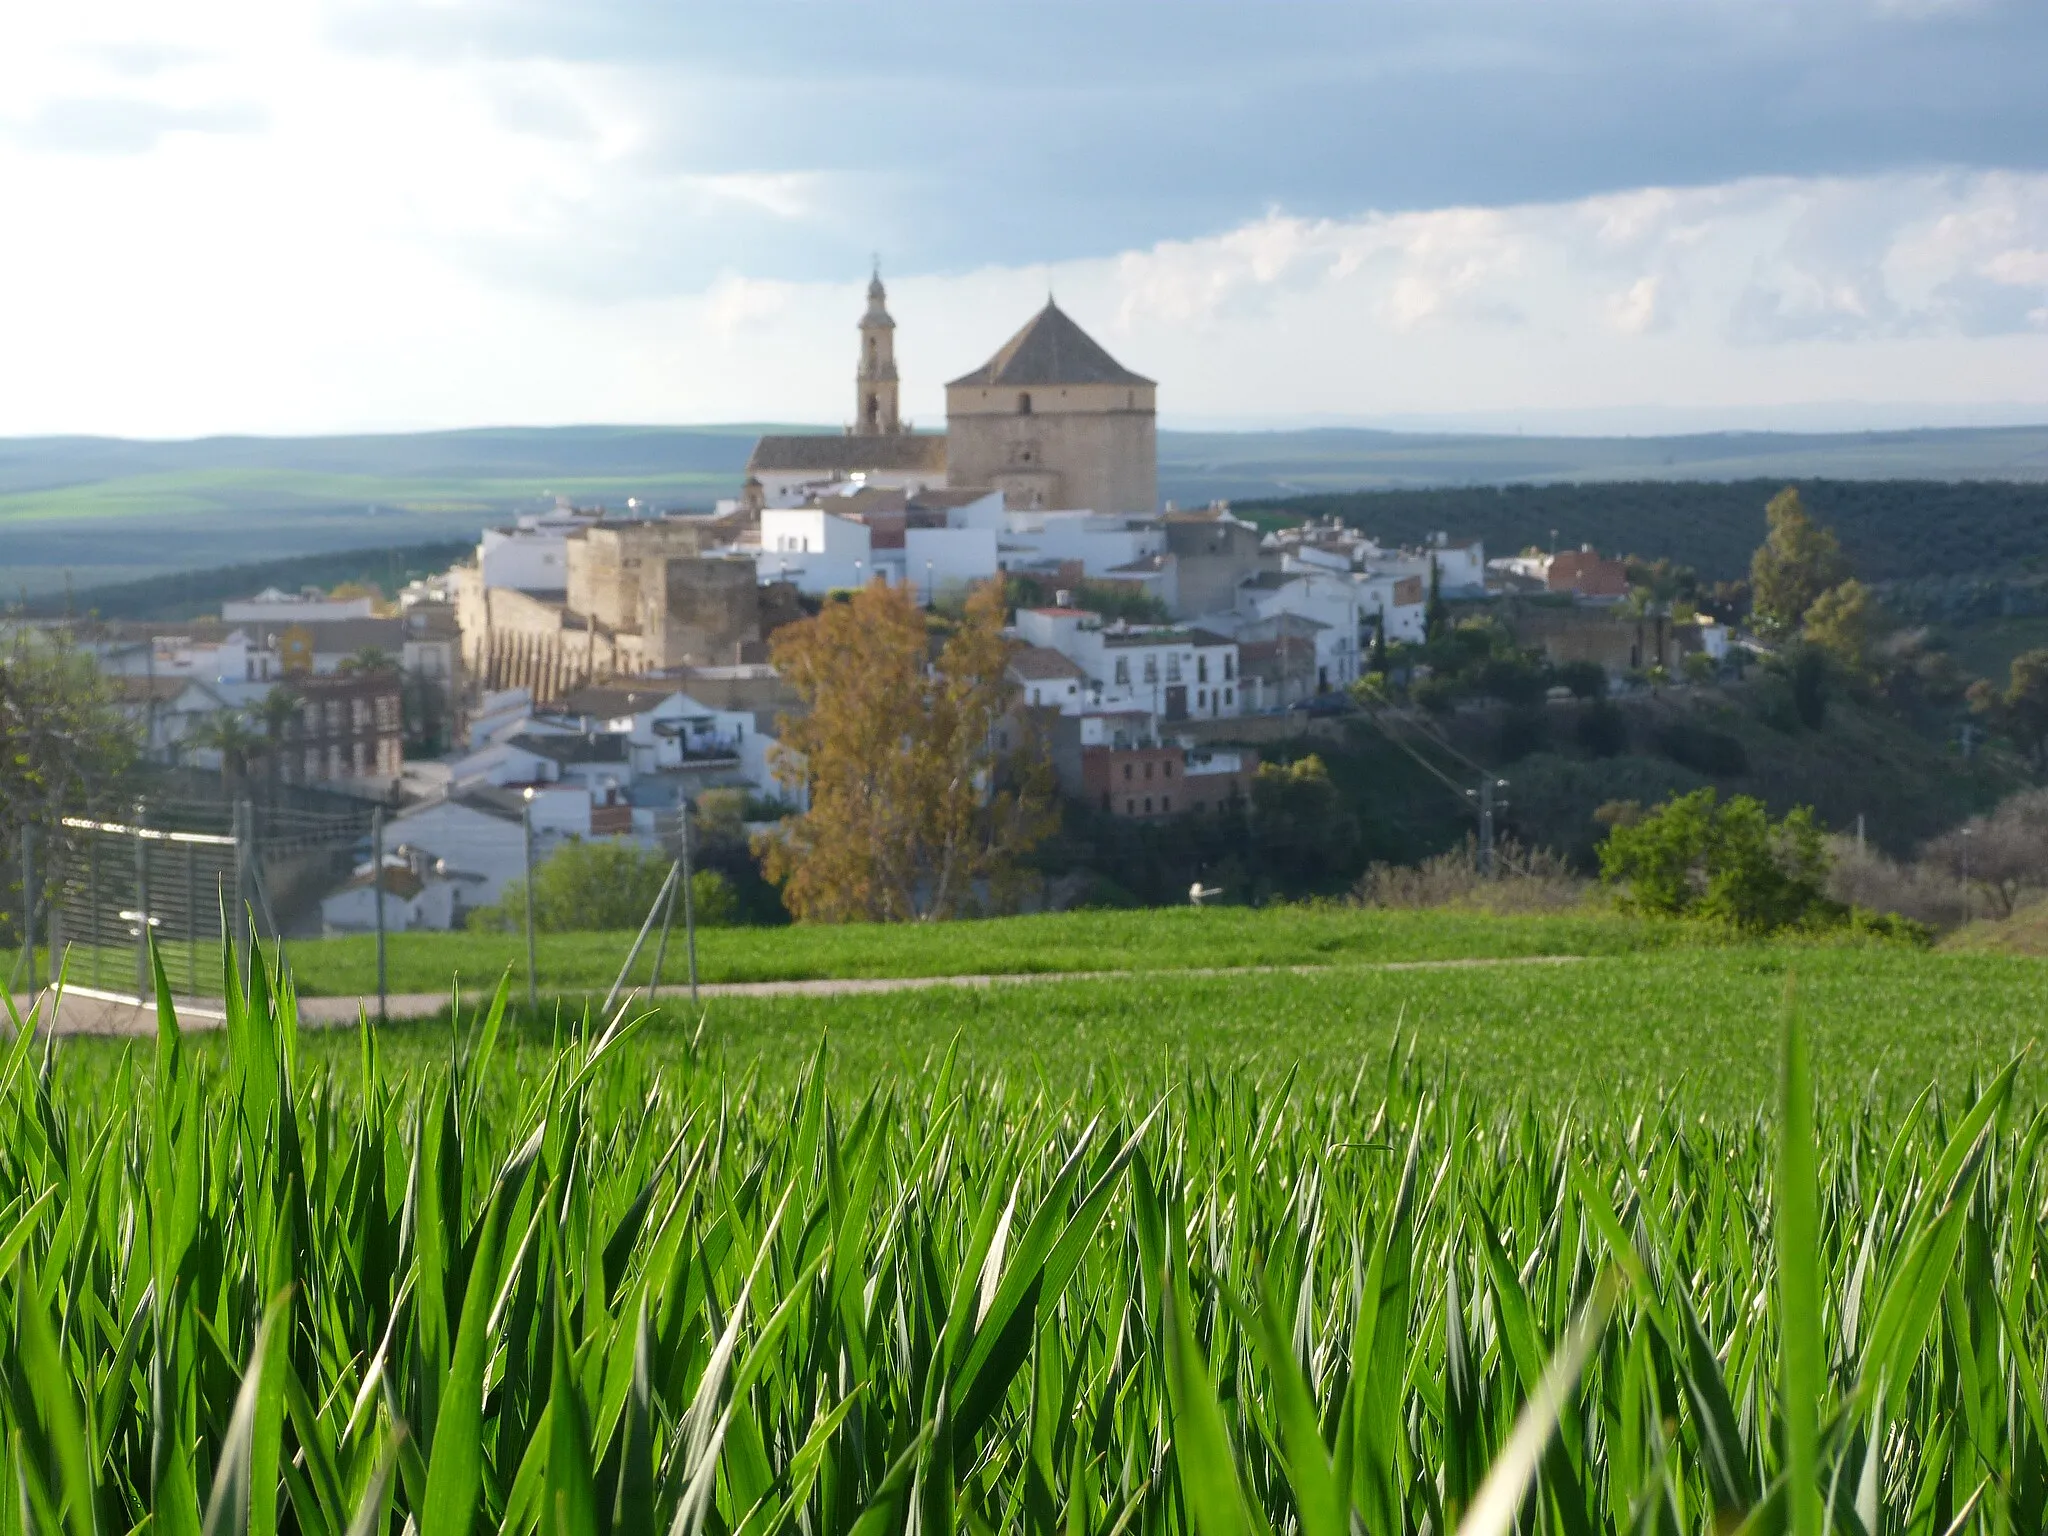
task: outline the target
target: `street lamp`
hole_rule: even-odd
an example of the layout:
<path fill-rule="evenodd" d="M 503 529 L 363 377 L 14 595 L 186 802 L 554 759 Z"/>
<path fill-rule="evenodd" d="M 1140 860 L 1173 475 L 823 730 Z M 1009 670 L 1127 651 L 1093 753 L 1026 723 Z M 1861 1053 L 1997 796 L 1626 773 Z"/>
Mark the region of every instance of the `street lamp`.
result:
<path fill-rule="evenodd" d="M 930 607 L 932 603 L 934 590 L 933 581 L 933 561 L 927 559 L 925 563 L 927 578 L 926 606 Z"/>

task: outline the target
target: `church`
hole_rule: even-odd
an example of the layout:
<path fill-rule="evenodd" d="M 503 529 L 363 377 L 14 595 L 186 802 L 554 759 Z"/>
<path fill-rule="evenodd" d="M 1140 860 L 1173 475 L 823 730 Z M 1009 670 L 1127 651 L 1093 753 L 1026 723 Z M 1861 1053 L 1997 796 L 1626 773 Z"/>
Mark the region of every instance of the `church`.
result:
<path fill-rule="evenodd" d="M 809 488 L 858 476 L 869 487 L 1000 490 L 1011 509 L 1085 509 L 1106 513 L 1151 513 L 1157 510 L 1156 383 L 1124 367 L 1051 300 L 981 366 L 946 385 L 947 430 L 944 435 L 908 431 L 901 418 L 894 348 L 895 325 L 878 271 L 868 286 L 866 311 L 860 319 L 853 424 L 844 434 L 772 434 L 759 439 L 748 466 L 747 498 L 757 506 L 793 506 Z"/>

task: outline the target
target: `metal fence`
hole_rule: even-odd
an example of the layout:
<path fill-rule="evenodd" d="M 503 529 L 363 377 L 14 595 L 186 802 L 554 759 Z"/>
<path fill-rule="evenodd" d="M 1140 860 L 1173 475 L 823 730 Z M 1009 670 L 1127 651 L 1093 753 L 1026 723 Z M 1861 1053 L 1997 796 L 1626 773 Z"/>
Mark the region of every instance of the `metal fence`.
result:
<path fill-rule="evenodd" d="M 26 939 L 9 984 L 30 991 L 62 974 L 70 989 L 139 1002 L 153 995 L 146 938 L 153 935 L 172 990 L 190 997 L 220 992 L 222 940 L 231 936 L 244 952 L 252 936 L 278 937 L 282 929 L 266 871 L 286 871 L 327 849 L 338 855 L 362 837 L 358 820 L 233 803 L 139 803 L 122 814 L 75 815 L 23 829 L 21 882 Z"/>

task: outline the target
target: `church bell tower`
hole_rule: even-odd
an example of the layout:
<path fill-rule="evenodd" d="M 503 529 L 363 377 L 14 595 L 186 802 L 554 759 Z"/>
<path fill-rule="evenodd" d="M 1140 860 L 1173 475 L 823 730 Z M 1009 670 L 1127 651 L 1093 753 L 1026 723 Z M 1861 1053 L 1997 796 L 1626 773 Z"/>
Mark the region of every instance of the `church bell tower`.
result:
<path fill-rule="evenodd" d="M 857 376 L 856 434 L 863 436 L 894 436 L 901 432 L 898 401 L 898 378 L 893 349 L 894 322 L 885 306 L 885 291 L 877 267 L 868 287 L 866 311 L 860 321 L 861 353 Z"/>

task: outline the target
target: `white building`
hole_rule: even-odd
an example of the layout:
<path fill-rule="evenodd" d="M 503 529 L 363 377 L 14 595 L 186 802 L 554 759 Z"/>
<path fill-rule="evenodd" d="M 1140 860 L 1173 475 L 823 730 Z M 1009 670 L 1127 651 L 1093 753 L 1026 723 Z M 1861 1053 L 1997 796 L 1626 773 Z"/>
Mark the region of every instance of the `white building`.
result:
<path fill-rule="evenodd" d="M 863 522 L 815 506 L 783 509 L 770 508 L 761 512 L 760 546 L 756 556 L 758 578 L 763 581 L 788 580 L 806 595 L 821 596 L 832 591 L 862 587 L 876 576 L 871 529 Z"/>
<path fill-rule="evenodd" d="M 477 565 L 482 588 L 509 588 L 532 593 L 565 593 L 567 588 L 567 541 L 570 534 L 596 525 L 601 513 L 560 506 L 548 513 L 520 515 L 513 527 L 484 529 L 478 546 Z"/>
<path fill-rule="evenodd" d="M 248 599 L 225 602 L 222 607 L 222 619 L 228 623 L 269 621 L 285 624 L 297 623 L 308 624 L 374 617 L 373 600 L 368 596 L 343 599 L 328 598 L 315 589 L 299 595 L 289 594 L 275 588 L 269 588 Z"/>
<path fill-rule="evenodd" d="M 1087 709 L 1143 709 L 1165 721 L 1234 717 L 1243 711 L 1235 641 L 1199 628 L 1105 624 L 1099 615 L 1068 608 L 1020 609 L 1015 630 L 1028 644 L 1057 652 L 1078 665 L 1085 679 Z"/>
<path fill-rule="evenodd" d="M 1361 588 L 1350 576 L 1304 566 L 1278 572 L 1264 572 L 1243 582 L 1238 589 L 1237 615 L 1248 620 L 1270 620 L 1289 613 L 1324 626 L 1316 632 L 1316 687 L 1321 690 L 1341 690 L 1359 676 Z"/>

